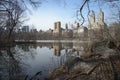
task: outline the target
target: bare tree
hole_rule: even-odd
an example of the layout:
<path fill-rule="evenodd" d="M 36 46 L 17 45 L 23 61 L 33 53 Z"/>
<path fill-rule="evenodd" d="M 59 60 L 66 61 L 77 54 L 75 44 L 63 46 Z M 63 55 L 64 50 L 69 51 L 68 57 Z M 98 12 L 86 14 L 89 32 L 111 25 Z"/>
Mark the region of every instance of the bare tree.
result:
<path fill-rule="evenodd" d="M 41 2 L 37 0 L 0 0 L 0 24 L 1 22 L 0 27 L 0 34 L 1 32 L 0 37 L 1 42 L 3 40 L 4 42 L 4 39 L 9 39 L 7 40 L 11 39 L 11 35 L 12 35 L 14 30 L 15 30 L 16 27 L 19 27 L 19 25 L 22 21 L 23 16 L 22 18 L 24 11 L 25 13 L 26 7 L 28 10 L 28 6 L 27 5 L 29 4 L 35 7 L 38 7 L 38 4 L 41 4 Z"/>

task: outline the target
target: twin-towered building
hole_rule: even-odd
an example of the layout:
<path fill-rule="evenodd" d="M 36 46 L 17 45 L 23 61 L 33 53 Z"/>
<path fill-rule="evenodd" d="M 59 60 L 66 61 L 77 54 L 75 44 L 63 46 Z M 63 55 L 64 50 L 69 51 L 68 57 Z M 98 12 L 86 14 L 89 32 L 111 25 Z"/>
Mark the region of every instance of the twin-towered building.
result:
<path fill-rule="evenodd" d="M 104 21 L 104 12 L 102 10 L 101 8 L 98 14 L 98 19 L 97 17 L 98 21 L 96 21 L 95 14 L 93 10 L 90 15 L 89 28 L 91 29 L 95 29 L 93 30 L 98 29 L 105 29 L 106 25 Z"/>
<path fill-rule="evenodd" d="M 103 40 L 109 38 L 109 35 L 107 34 L 109 34 L 107 26 L 105 22 L 104 21 L 104 13 L 101 8 L 98 14 L 97 19 L 98 20 L 96 20 L 94 11 L 92 11 L 90 15 L 90 19 L 88 27 L 89 32 L 88 33 L 89 38 L 94 40 L 95 39 L 99 39 Z"/>
<path fill-rule="evenodd" d="M 105 22 L 104 21 L 104 14 L 101 8 L 98 14 L 97 20 L 96 20 L 94 11 L 91 12 L 89 20 L 89 23 L 88 27 L 82 26 L 81 27 L 77 21 L 76 21 L 73 23 L 71 27 L 72 27 L 72 29 L 68 29 L 68 25 L 66 23 L 65 25 L 65 29 L 61 28 L 61 22 L 59 21 L 54 23 L 53 35 L 54 37 L 58 37 L 60 39 L 64 38 L 62 37 L 72 38 L 87 39 L 88 37 L 92 39 L 97 38 L 102 38 L 102 39 L 107 37 L 107 35 L 106 37 L 107 33 L 106 29 L 107 31 L 107 26 Z"/>

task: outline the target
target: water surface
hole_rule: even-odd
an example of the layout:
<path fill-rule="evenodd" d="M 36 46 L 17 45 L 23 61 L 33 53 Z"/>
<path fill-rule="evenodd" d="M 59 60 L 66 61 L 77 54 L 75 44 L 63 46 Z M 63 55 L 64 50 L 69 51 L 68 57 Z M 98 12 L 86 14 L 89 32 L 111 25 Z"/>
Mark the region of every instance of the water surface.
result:
<path fill-rule="evenodd" d="M 70 50 L 74 48 L 78 49 L 78 50 L 82 51 L 86 48 L 83 48 L 87 46 L 82 43 L 74 43 L 69 41 L 67 42 L 49 42 L 41 42 L 34 44 L 17 44 L 13 47 L 7 47 L 1 48 L 0 53 L 0 63 L 1 61 L 0 68 L 0 80 L 21 80 L 25 78 L 27 74 L 28 75 L 30 79 L 33 76 L 38 72 L 41 71 L 41 79 L 48 76 L 48 74 L 56 68 L 64 64 L 66 60 L 66 53 Z M 78 54 L 77 56 L 79 56 Z"/>

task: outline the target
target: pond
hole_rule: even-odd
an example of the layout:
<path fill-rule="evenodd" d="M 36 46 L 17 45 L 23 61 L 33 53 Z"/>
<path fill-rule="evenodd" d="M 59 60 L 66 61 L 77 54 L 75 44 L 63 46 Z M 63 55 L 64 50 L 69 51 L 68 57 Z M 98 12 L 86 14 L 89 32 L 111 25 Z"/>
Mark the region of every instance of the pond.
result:
<path fill-rule="evenodd" d="M 40 72 L 41 74 L 40 73 L 41 80 L 45 80 L 43 79 L 48 76 L 48 74 L 56 68 L 64 64 L 66 60 L 67 56 L 66 54 L 72 49 L 74 48 L 79 51 L 82 52 L 86 49 L 87 49 L 88 45 L 86 42 L 78 42 L 80 43 L 74 42 L 66 42 L 68 43 L 62 42 L 44 42 L 38 42 L 40 43 L 30 44 L 16 44 L 15 46 L 11 47 L 2 47 L 0 51 L 0 80 L 24 80 L 27 75 L 30 80 L 36 73 Z M 78 55 L 72 55 L 74 56 L 78 56 L 81 54 L 76 54 Z"/>

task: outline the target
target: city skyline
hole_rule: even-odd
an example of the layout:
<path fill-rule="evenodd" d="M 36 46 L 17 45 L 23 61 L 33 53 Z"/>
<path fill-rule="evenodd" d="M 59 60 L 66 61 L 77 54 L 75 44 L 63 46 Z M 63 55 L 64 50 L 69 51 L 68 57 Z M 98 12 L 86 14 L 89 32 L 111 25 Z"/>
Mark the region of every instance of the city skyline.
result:
<path fill-rule="evenodd" d="M 25 22 L 26 25 L 34 25 L 34 27 L 38 30 L 48 30 L 49 28 L 53 29 L 54 23 L 54 22 L 59 21 L 61 21 L 62 24 L 61 25 L 63 28 L 65 24 L 68 23 L 69 26 L 67 27 L 70 28 L 72 27 L 70 26 L 73 22 L 74 23 L 75 20 L 78 21 L 76 17 L 76 11 L 80 9 L 79 8 L 83 2 L 83 1 L 78 0 L 74 1 L 71 0 L 67 1 L 69 0 L 65 0 L 67 2 L 64 2 L 64 0 L 63 1 L 58 1 L 53 0 L 49 1 L 44 1 L 38 9 L 32 10 L 31 8 L 32 14 L 29 14 L 28 12 L 28 18 L 29 16 L 30 20 Z M 100 8 L 102 8 L 103 12 L 104 10 L 105 16 L 105 22 L 107 23 L 110 21 L 106 19 L 107 17 L 108 19 L 111 14 L 109 9 L 109 5 L 108 7 L 107 4 L 101 4 L 100 2 L 98 7 L 98 2 L 91 2 L 90 9 L 90 10 L 94 10 L 96 14 L 98 13 Z M 88 24 L 88 20 L 87 22 L 88 18 L 87 20 L 88 11 L 87 7 L 84 7 L 83 12 L 84 15 L 86 20 L 84 24 L 86 27 Z M 95 15 L 96 17 L 98 16 L 96 15 Z"/>

